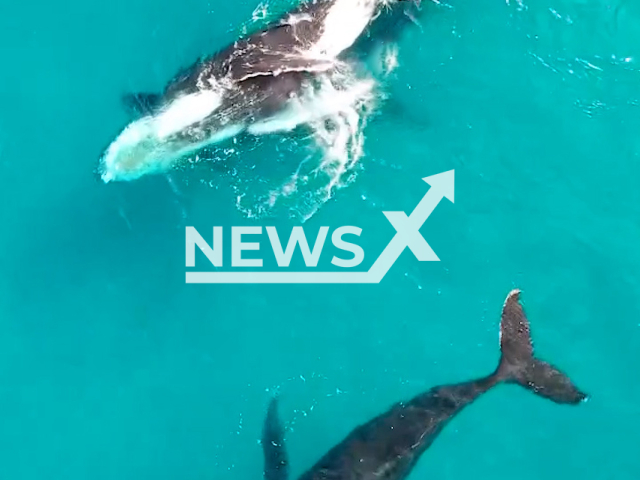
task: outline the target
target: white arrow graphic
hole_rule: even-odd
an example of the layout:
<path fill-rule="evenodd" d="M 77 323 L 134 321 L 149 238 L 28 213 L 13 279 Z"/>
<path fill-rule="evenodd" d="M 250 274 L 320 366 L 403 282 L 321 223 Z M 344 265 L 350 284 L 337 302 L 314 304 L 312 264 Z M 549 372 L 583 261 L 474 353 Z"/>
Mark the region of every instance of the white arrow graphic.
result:
<path fill-rule="evenodd" d="M 419 230 L 444 197 L 454 203 L 454 169 L 439 174 L 423 178 L 431 187 L 427 193 L 421 200 L 409 217 L 403 212 L 383 212 L 397 232 L 394 237 L 369 270 L 369 274 L 373 283 L 379 283 L 406 247 L 409 247 L 419 261 L 439 261 L 438 257 L 422 236 Z"/>
<path fill-rule="evenodd" d="M 341 284 L 350 283 L 379 283 L 405 249 L 409 248 L 419 261 L 439 261 L 438 257 L 420 233 L 419 230 L 444 197 L 454 203 L 454 169 L 422 179 L 431 186 L 409 217 L 403 212 L 383 212 L 386 217 L 396 230 L 396 234 L 368 271 L 364 272 L 209 272 L 186 272 L 186 283 L 299 283 L 312 284 L 337 283 Z"/>

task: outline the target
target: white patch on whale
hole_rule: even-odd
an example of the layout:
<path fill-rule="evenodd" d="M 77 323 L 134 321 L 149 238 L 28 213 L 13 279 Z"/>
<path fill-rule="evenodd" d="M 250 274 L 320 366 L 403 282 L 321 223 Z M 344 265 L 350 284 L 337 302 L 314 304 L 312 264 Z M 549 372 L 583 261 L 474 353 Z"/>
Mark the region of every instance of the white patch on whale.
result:
<path fill-rule="evenodd" d="M 335 0 L 330 8 L 324 21 L 322 34 L 318 41 L 314 44 L 308 52 L 309 56 L 320 57 L 334 57 L 353 45 L 353 44 L 366 28 L 378 9 L 381 2 L 380 0 Z"/>
<path fill-rule="evenodd" d="M 160 114 L 155 120 L 157 124 L 156 129 L 159 138 L 164 138 L 176 133 L 191 125 L 203 120 L 221 106 L 222 102 L 222 96 L 213 90 L 203 90 L 195 93 L 183 96 L 172 102 L 167 109 Z"/>
<path fill-rule="evenodd" d="M 218 109 L 222 103 L 222 97 L 216 90 L 203 90 L 177 98 L 158 114 L 144 117 L 129 124 L 111 144 L 106 151 L 102 160 L 102 178 L 104 182 L 116 180 L 133 180 L 147 174 L 166 170 L 170 168 L 176 159 L 205 147 L 212 142 L 219 142 L 236 135 L 243 130 L 245 126 L 230 126 L 218 132 L 201 142 L 191 142 L 174 137 L 186 128 L 199 123 Z"/>

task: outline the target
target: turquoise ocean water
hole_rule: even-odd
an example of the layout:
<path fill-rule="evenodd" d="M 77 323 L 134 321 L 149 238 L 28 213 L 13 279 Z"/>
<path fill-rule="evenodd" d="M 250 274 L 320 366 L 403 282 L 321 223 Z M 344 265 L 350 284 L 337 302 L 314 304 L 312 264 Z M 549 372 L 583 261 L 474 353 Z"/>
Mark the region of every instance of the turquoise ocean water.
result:
<path fill-rule="evenodd" d="M 252 0 L 133 0 L 16 3 L 3 0 L 0 6 L 0 479 L 191 479 L 244 480 L 261 478 L 260 428 L 271 391 L 279 390 L 294 476 L 301 473 L 354 427 L 398 401 L 436 384 L 461 381 L 493 371 L 498 358 L 498 319 L 507 291 L 520 287 L 539 354 L 564 369 L 593 398 L 579 408 L 558 406 L 514 386 L 497 387 L 455 419 L 421 460 L 411 479 L 637 479 L 639 475 L 640 236 L 640 5 L 630 0 L 450 0 L 449 6 L 428 3 L 422 31 L 414 29 L 401 40 L 400 65 L 388 86 L 395 103 L 367 126 L 366 154 L 356 181 L 341 191 L 304 225 L 310 234 L 322 226 L 358 225 L 369 263 L 395 233 L 381 210 L 411 211 L 428 188 L 420 178 L 455 168 L 456 203 L 442 202 L 421 230 L 442 261 L 420 263 L 406 250 L 379 285 L 186 285 L 184 281 L 184 226 L 276 225 L 284 232 L 297 222 L 285 219 L 251 221 L 238 211 L 230 180 L 222 179 L 212 187 L 197 182 L 198 168 L 175 178 L 175 191 L 162 175 L 127 184 L 103 184 L 95 172 L 100 154 L 128 119 L 118 99 L 126 91 L 158 90 L 181 67 L 231 41 L 258 5 Z M 268 147 L 261 152 L 263 170 L 275 154 Z"/>

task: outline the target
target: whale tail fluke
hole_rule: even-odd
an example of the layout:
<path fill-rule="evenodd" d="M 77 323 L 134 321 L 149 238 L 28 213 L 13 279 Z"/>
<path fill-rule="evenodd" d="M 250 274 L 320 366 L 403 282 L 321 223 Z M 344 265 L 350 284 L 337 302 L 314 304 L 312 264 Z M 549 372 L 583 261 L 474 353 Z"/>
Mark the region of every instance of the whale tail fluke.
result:
<path fill-rule="evenodd" d="M 278 397 L 273 397 L 269 405 L 263 428 L 262 437 L 262 446 L 264 457 L 264 480 L 287 480 L 288 476 L 288 458 L 285 446 L 284 437 L 284 430 L 280 421 L 278 413 Z"/>
<path fill-rule="evenodd" d="M 516 383 L 538 395 L 560 404 L 577 404 L 587 399 L 587 395 L 579 390 L 572 382 L 568 376 L 553 366 L 535 357 L 530 332 L 529 323 L 519 299 L 520 290 L 512 290 L 506 299 L 503 309 L 500 327 L 500 346 L 502 355 L 496 375 L 500 381 Z"/>

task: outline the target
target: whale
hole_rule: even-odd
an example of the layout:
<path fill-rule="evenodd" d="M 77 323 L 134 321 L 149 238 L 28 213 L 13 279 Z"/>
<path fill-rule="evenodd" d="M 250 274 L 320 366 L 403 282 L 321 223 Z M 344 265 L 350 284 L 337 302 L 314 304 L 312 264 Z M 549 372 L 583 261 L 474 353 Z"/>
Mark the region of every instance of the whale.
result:
<path fill-rule="evenodd" d="M 277 132 L 288 132 L 301 125 L 343 114 L 348 115 L 359 104 L 373 95 L 375 80 L 354 81 L 354 66 L 340 57 L 351 48 L 381 14 L 398 4 L 417 3 L 421 0 L 307 0 L 256 32 L 241 38 L 214 54 L 197 61 L 174 76 L 160 93 L 135 93 L 124 95 L 123 102 L 137 116 L 112 141 L 101 156 L 99 172 L 104 182 L 134 180 L 149 174 L 165 172 L 176 166 L 181 160 L 204 148 L 243 134 L 262 135 Z"/>
<path fill-rule="evenodd" d="M 509 293 L 503 306 L 500 325 L 500 344 L 501 356 L 497 368 L 489 375 L 470 381 L 434 387 L 405 402 L 399 402 L 383 413 L 354 429 L 339 443 L 332 448 L 309 469 L 300 476 L 298 480 L 402 480 L 408 477 L 422 455 L 433 443 L 446 426 L 464 409 L 490 390 L 501 384 L 516 384 L 541 397 L 559 404 L 575 406 L 587 400 L 588 395 L 575 386 L 568 376 L 556 367 L 534 356 L 529 323 L 521 303 L 519 290 L 514 290 Z M 278 398 L 274 396 L 269 406 L 263 427 L 262 444 L 264 455 L 264 476 L 266 480 L 286 480 L 288 475 L 288 460 L 284 437 L 284 430 L 278 415 Z"/>

